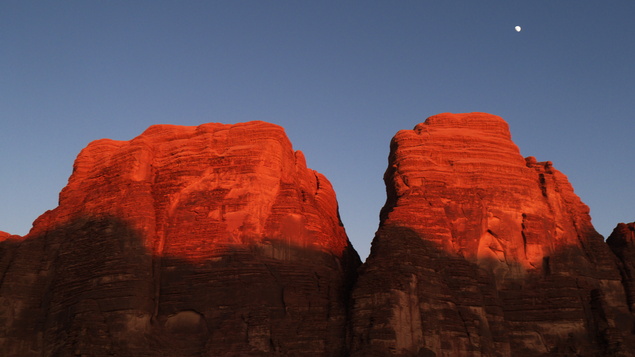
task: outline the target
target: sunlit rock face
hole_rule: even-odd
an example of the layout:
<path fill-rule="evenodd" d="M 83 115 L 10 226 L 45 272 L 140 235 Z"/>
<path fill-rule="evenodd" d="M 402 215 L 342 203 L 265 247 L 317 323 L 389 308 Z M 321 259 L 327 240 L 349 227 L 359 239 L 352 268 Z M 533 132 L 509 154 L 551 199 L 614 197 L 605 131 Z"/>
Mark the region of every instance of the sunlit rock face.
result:
<path fill-rule="evenodd" d="M 261 122 L 231 125 L 207 124 L 196 127 L 157 125 L 130 141 L 97 140 L 81 152 L 57 208 L 40 216 L 25 238 L 0 232 L 0 356 L 436 356 L 631 356 L 635 354 L 634 322 L 635 224 L 620 224 L 605 243 L 590 223 L 589 210 L 574 193 L 566 177 L 549 163 L 521 157 L 502 118 L 487 114 L 439 114 L 410 130 L 400 131 L 393 140 L 386 174 L 387 198 L 369 258 L 362 268 L 340 222 L 335 194 L 325 177 L 307 167 L 302 153 L 293 150 L 281 127 Z"/>
<path fill-rule="evenodd" d="M 190 260 L 207 259 L 222 244 L 263 243 L 268 240 L 278 240 L 299 247 L 328 252 L 340 256 L 349 245 L 344 230 L 338 218 L 335 194 L 328 180 L 322 175 L 307 168 L 303 154 L 299 151 L 294 152 L 282 128 L 262 121 L 235 125 L 209 124 L 193 127 L 158 125 L 150 127 L 140 136 L 130 141 L 97 140 L 80 153 L 75 163 L 73 174 L 60 196 L 60 207 L 55 213 L 63 220 L 67 220 L 77 213 L 84 215 L 101 215 L 108 214 L 125 219 L 148 240 L 144 243 L 152 252 Z"/>
<path fill-rule="evenodd" d="M 196 127 L 156 125 L 130 141 L 97 140 L 80 152 L 67 186 L 62 190 L 58 207 L 40 216 L 27 236 L 17 240 L 0 234 L 0 274 L 0 356 L 78 355 L 160 356 L 277 355 L 341 355 L 345 350 L 347 292 L 360 260 L 351 246 L 339 218 L 336 196 L 326 177 L 307 168 L 303 154 L 293 149 L 282 128 L 261 121 L 233 125 L 207 124 Z"/>
<path fill-rule="evenodd" d="M 11 235 L 10 233 L 2 231 L 0 231 L 0 242 L 4 241 L 5 240 L 13 238 L 11 237 L 19 238 L 19 236 Z"/>
<path fill-rule="evenodd" d="M 384 177 L 387 189 L 387 201 L 381 212 L 380 226 L 373 243 L 371 254 L 361 271 L 353 296 L 353 355 L 368 355 L 433 353 L 451 356 L 508 356 L 577 353 L 587 355 L 622 352 L 629 341 L 632 326 L 615 257 L 591 224 L 588 209 L 575 194 L 566 177 L 547 162 L 537 162 L 533 157 L 523 158 L 512 141 L 507 124 L 499 117 L 483 113 L 455 114 L 446 113 L 431 117 L 411 130 L 401 130 L 392 140 L 388 168 Z"/>

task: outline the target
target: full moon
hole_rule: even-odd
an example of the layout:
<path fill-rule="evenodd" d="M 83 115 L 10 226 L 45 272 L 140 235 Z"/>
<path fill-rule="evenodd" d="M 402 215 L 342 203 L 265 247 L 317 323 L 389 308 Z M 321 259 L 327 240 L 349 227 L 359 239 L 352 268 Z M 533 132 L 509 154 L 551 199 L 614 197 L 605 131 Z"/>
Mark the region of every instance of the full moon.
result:
<path fill-rule="evenodd" d="M 519 26 L 515 26 L 515 30 L 518 32 L 520 32 L 521 31 L 521 27 Z"/>

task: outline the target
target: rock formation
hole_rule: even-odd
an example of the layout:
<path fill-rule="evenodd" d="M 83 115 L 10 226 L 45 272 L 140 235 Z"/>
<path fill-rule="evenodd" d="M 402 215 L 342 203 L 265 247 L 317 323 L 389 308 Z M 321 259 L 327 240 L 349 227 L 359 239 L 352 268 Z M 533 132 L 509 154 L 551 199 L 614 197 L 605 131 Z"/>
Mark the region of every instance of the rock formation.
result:
<path fill-rule="evenodd" d="M 547 162 L 537 162 L 534 157 L 523 158 L 513 143 L 506 123 L 499 117 L 482 113 L 442 114 L 431 117 L 411 130 L 400 130 L 392 140 L 388 168 L 384 177 L 387 188 L 387 201 L 381 212 L 380 226 L 372 245 L 371 255 L 363 266 L 353 293 L 352 354 L 356 356 L 389 355 L 485 356 L 588 355 L 633 354 L 633 319 L 629 314 L 615 257 L 592 226 L 588 209 L 575 194 L 566 177 Z"/>
<path fill-rule="evenodd" d="M 156 125 L 130 141 L 97 140 L 80 152 L 67 186 L 62 190 L 58 207 L 39 216 L 28 235 L 21 237 L 0 231 L 0 356 L 52 356 L 628 356 L 635 356 L 635 223 L 619 225 L 605 243 L 591 224 L 588 207 L 576 196 L 566 177 L 549 163 L 522 157 L 511 139 L 507 124 L 499 117 L 482 113 L 436 115 L 411 130 L 400 131 L 392 140 L 386 179 L 387 197 L 369 259 L 361 266 L 340 221 L 335 193 L 325 176 L 307 168 L 302 152 L 294 151 L 282 128 L 259 121 L 234 125 L 206 124 L 196 127 Z"/>
<path fill-rule="evenodd" d="M 347 292 L 359 262 L 340 221 L 335 193 L 325 176 L 307 168 L 302 152 L 294 151 L 282 128 L 261 121 L 233 125 L 207 124 L 196 127 L 157 125 L 130 141 L 97 140 L 80 152 L 67 186 L 61 192 L 58 207 L 40 216 L 26 237 L 0 235 L 0 353 L 4 356 L 159 356 L 278 355 L 335 356 L 345 354 Z"/>
<path fill-rule="evenodd" d="M 620 270 L 626 293 L 628 305 L 631 313 L 635 313 L 635 222 L 626 224 L 622 223 L 618 224 L 606 241 L 611 249 L 620 260 Z"/>

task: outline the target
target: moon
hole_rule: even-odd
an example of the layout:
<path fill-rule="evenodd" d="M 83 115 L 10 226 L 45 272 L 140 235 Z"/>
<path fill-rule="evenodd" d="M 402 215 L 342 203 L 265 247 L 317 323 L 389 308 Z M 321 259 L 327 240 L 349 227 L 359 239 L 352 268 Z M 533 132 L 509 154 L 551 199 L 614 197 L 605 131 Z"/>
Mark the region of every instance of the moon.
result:
<path fill-rule="evenodd" d="M 515 26 L 515 28 L 516 32 L 520 32 L 521 31 L 521 27 L 519 26 Z"/>

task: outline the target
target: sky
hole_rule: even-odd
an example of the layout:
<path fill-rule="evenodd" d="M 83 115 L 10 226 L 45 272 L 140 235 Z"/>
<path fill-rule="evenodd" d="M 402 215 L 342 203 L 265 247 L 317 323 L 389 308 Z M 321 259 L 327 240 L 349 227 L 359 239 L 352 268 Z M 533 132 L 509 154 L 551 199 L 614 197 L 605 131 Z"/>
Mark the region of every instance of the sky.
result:
<path fill-rule="evenodd" d="M 362 258 L 367 257 L 385 199 L 384 175 L 391 137 L 399 130 L 410 129 L 435 113 L 487 112 L 503 117 L 510 125 L 512 136 L 524 156 L 534 156 L 540 161 L 550 161 L 568 177 L 581 199 L 590 207 L 595 228 L 606 237 L 619 222 L 635 222 L 635 143 L 635 27 L 635 1 L 530 0 L 526 1 L 405 1 L 55 1 L 3 0 L 0 6 L 0 230 L 24 236 L 37 216 L 57 206 L 59 191 L 66 185 L 76 154 L 94 139 L 130 140 L 154 124 L 198 125 L 209 122 L 233 123 L 260 120 L 283 126 L 295 149 L 304 151 L 308 166 L 326 175 L 337 192 L 341 216 L 350 239 Z"/>

